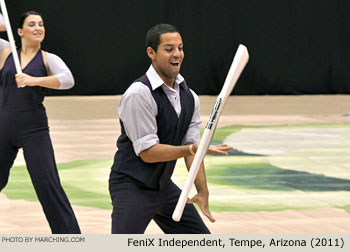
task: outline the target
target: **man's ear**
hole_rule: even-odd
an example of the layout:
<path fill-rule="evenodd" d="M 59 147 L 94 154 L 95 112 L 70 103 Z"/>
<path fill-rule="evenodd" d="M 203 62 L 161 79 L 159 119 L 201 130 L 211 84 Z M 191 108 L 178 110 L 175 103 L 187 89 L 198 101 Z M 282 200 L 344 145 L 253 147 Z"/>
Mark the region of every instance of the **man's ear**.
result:
<path fill-rule="evenodd" d="M 153 61 L 154 60 L 155 60 L 156 53 L 152 47 L 147 47 L 147 49 L 146 49 L 148 57 Z"/>

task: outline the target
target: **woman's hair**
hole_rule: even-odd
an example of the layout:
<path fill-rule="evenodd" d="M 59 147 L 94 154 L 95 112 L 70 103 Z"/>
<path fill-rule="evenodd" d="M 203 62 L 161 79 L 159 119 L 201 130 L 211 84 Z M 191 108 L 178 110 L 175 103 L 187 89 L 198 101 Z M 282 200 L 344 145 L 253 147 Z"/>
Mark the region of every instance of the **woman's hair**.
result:
<path fill-rule="evenodd" d="M 35 11 L 28 11 L 24 13 L 20 16 L 18 24 L 18 28 L 21 28 L 22 30 L 24 22 L 26 18 L 30 15 L 37 15 L 41 17 L 43 16 L 39 13 Z"/>

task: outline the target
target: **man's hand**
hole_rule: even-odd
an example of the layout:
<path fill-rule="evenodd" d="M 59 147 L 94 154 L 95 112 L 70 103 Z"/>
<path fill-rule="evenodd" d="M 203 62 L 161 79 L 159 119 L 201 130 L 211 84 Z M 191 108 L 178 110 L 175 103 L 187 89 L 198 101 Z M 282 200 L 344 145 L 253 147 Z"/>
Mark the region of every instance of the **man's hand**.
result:
<path fill-rule="evenodd" d="M 209 146 L 207 154 L 217 154 L 228 155 L 227 151 L 232 149 L 234 148 L 225 144 L 220 144 L 218 145 L 211 145 Z M 194 142 L 193 147 L 194 152 L 198 152 L 197 151 L 199 144 L 200 143 L 195 143 Z"/>
<path fill-rule="evenodd" d="M 198 205 L 201 211 L 212 223 L 216 221 L 213 217 L 209 210 L 208 197 L 209 199 L 209 193 L 201 193 L 201 192 L 197 194 L 191 199 L 187 200 L 187 203 L 193 204 L 194 203 Z"/>

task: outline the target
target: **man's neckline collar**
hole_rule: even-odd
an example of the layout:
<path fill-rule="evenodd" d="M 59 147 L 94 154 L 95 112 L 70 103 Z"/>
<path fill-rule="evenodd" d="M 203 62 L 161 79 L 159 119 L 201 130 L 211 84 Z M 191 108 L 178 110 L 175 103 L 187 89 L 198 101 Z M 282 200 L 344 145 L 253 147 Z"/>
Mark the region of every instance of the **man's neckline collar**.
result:
<path fill-rule="evenodd" d="M 151 84 L 152 90 L 154 90 L 159 87 L 163 85 L 163 84 L 166 85 L 162 79 L 158 74 L 154 68 L 152 64 L 151 65 L 148 70 L 147 69 L 146 75 L 149 80 Z M 185 86 L 185 84 L 183 76 L 180 74 L 179 73 L 175 80 L 176 83 Z"/>

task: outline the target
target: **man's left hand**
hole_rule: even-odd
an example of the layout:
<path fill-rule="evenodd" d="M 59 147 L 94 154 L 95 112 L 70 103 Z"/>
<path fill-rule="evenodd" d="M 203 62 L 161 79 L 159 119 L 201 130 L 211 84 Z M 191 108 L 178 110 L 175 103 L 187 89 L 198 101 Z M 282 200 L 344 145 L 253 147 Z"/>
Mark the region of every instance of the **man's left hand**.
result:
<path fill-rule="evenodd" d="M 191 203 L 190 204 L 194 203 L 198 205 L 201 210 L 201 211 L 212 223 L 216 221 L 212 215 L 209 210 L 209 202 L 208 204 L 209 193 L 201 193 L 201 192 L 197 194 L 192 198 L 188 200 L 187 199 L 187 203 Z"/>

